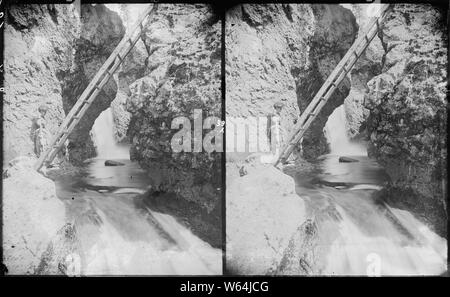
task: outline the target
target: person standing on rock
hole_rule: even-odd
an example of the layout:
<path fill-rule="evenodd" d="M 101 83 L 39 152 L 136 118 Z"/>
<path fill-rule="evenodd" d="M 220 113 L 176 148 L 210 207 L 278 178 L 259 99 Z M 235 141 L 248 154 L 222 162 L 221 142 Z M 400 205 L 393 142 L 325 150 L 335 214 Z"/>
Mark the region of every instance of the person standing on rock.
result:
<path fill-rule="evenodd" d="M 47 112 L 48 108 L 45 104 L 43 104 L 38 107 L 39 115 L 36 119 L 36 124 L 37 128 L 34 133 L 34 138 L 35 152 L 38 158 L 39 157 L 40 157 L 43 152 L 48 148 L 49 142 L 49 138 L 50 134 L 48 130 L 47 131 L 45 116 Z"/>
<path fill-rule="evenodd" d="M 283 137 L 280 118 L 282 110 L 285 105 L 281 102 L 277 102 L 273 105 L 274 113 L 271 113 L 267 118 L 267 138 L 269 142 L 270 148 L 270 154 L 263 154 L 260 159 L 262 163 L 273 163 L 278 157 L 281 151 L 281 148 Z"/>
<path fill-rule="evenodd" d="M 281 114 L 284 104 L 281 102 L 277 102 L 273 105 L 274 109 L 274 113 L 270 115 L 269 127 L 270 127 L 269 135 L 270 145 L 271 151 L 275 158 L 279 156 L 281 148 L 282 138 L 281 124 L 280 120 Z"/>

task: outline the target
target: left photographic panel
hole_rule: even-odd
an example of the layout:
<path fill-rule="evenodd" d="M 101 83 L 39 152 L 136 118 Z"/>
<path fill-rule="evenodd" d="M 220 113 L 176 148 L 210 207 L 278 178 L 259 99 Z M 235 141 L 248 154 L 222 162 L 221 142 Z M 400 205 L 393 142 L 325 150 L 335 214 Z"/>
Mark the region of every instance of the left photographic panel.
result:
<path fill-rule="evenodd" d="M 6 5 L 4 31 L 3 169 L 2 217 L 3 271 L 10 275 L 222 275 L 222 142 L 221 53 L 222 17 L 208 4 L 84 4 L 77 1 L 72 4 Z"/>

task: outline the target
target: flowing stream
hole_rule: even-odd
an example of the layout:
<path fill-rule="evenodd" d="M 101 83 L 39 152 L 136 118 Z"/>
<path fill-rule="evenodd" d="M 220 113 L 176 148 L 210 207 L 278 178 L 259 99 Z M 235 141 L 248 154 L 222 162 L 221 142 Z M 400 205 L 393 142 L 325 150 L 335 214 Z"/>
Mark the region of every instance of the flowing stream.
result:
<path fill-rule="evenodd" d="M 83 275 L 139 275 L 196 274 L 200 275 L 221 274 L 222 266 L 222 253 L 194 235 L 174 218 L 169 215 L 152 211 L 140 202 L 139 194 L 145 192 L 150 185 L 145 171 L 129 159 L 128 146 L 115 143 L 113 127 L 113 117 L 111 109 L 107 109 L 97 119 L 91 132 L 97 149 L 98 157 L 87 161 L 79 175 L 62 177 L 56 182 L 58 196 L 66 203 L 69 219 L 75 223 L 77 235 L 80 264 L 79 272 Z M 104 166 L 106 158 L 121 162 L 124 166 Z"/>
<path fill-rule="evenodd" d="M 331 275 L 437 275 L 447 271 L 447 240 L 437 235 L 407 211 L 393 208 L 376 198 L 379 190 L 388 179 L 383 169 L 375 161 L 368 158 L 366 151 L 361 145 L 353 143 L 348 139 L 345 127 L 345 112 L 342 105 L 330 117 L 325 129 L 327 137 L 330 143 L 331 153 L 319 159 L 317 175 L 308 180 L 304 176 L 296 175 L 297 193 L 307 201 L 307 214 L 316 223 L 318 238 L 308 247 L 315 250 L 315 273 Z M 359 161 L 350 163 L 339 163 L 339 156 L 348 156 Z"/>

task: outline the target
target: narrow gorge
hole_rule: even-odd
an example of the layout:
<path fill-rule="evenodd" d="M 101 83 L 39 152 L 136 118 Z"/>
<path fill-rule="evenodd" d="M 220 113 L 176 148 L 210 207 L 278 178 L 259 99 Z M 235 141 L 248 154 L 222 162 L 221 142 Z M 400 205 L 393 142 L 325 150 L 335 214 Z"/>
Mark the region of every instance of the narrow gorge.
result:
<path fill-rule="evenodd" d="M 222 7 L 204 4 L 86 4 L 75 1 L 71 4 L 6 4 L 4 35 L 3 166 L 2 220 L 3 252 L 2 270 L 11 275 L 285 275 L 447 275 L 448 251 L 447 171 L 448 7 L 428 4 L 391 4 L 373 39 L 329 99 L 317 96 L 324 104 L 298 142 L 290 141 L 300 118 L 333 71 L 379 12 L 379 4 L 235 4 Z M 149 22 L 137 27 L 139 38 L 126 57 L 116 56 L 119 66 L 98 94 L 55 157 L 36 172 L 35 165 L 59 129 L 65 130 L 64 120 L 121 41 L 133 34 L 133 27 L 145 10 L 154 7 Z M 287 143 L 295 146 L 291 155 L 278 166 L 273 166 Z M 224 148 L 212 152 L 205 148 L 210 145 L 220 148 Z"/>
<path fill-rule="evenodd" d="M 447 260 L 446 161 L 446 108 L 448 32 L 446 26 L 447 13 L 444 7 L 428 5 L 394 4 L 377 35 L 346 78 L 326 104 L 294 151 L 295 157 L 279 171 L 257 154 L 227 153 L 227 266 L 230 273 L 245 274 L 334 275 L 407 275 L 440 274 L 446 271 Z M 258 5 L 242 4 L 227 11 L 226 49 L 227 85 L 227 117 L 267 116 L 274 113 L 274 106 L 280 102 L 284 108 L 279 114 L 283 146 L 287 142 L 298 117 L 310 102 L 325 80 L 376 12 L 376 5 L 362 4 L 329 5 L 295 4 Z M 374 271 L 370 262 L 382 263 Z"/>
<path fill-rule="evenodd" d="M 45 128 L 49 137 L 54 134 L 83 91 L 123 37 L 127 35 L 147 5 L 106 4 L 75 4 L 67 5 L 8 5 L 5 32 L 5 70 L 3 194 L 4 214 L 4 263 L 10 274 L 221 274 L 221 154 L 203 152 L 194 154 L 171 152 L 170 140 L 176 130 L 171 129 L 171 121 L 178 116 L 192 117 L 194 109 L 202 109 L 204 117 L 221 115 L 220 86 L 220 19 L 209 5 L 161 4 L 138 41 L 115 74 L 102 89 L 53 162 L 41 174 L 32 169 L 39 153 L 35 141 L 36 130 Z"/>

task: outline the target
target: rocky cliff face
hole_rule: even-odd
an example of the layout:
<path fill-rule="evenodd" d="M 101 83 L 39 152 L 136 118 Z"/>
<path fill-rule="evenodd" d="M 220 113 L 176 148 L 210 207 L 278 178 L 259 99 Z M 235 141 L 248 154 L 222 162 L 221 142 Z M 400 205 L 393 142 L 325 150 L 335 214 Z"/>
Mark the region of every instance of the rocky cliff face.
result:
<path fill-rule="evenodd" d="M 358 60 L 350 73 L 351 86 L 350 91 L 344 102 L 344 107 L 346 114 L 346 126 L 349 137 L 354 139 L 365 140 L 367 135 L 366 126 L 366 120 L 369 114 L 369 110 L 364 107 L 364 99 L 365 95 L 368 91 L 367 82 L 375 76 L 381 73 L 384 61 L 383 58 L 385 53 L 382 41 L 377 34 L 365 51 Z M 350 4 L 345 6 L 350 9 L 355 16 L 357 22 L 359 27 L 358 36 L 365 33 L 366 25 L 370 22 L 371 13 L 375 12 L 373 5 L 367 4 Z"/>
<path fill-rule="evenodd" d="M 131 114 L 128 134 L 132 142 L 131 158 L 138 161 L 141 166 L 148 171 L 155 191 L 174 193 L 163 203 L 166 211 L 188 222 L 202 239 L 209 234 L 214 234 L 212 238 L 205 238 L 216 247 L 221 245 L 221 153 L 207 153 L 201 148 L 203 152 L 173 152 L 171 146 L 172 137 L 181 127 L 170 128 L 172 121 L 177 117 L 188 117 L 192 123 L 194 109 L 201 109 L 203 120 L 210 116 L 221 118 L 220 64 L 221 50 L 221 24 L 208 5 L 159 5 L 157 14 L 147 28 L 143 40 L 149 54 L 144 75 L 129 86 L 130 94 L 126 107 Z M 187 203 L 184 211 L 180 213 L 179 206 L 171 207 L 171 199 L 180 199 Z M 154 207 L 158 196 L 154 193 L 149 198 L 149 203 Z M 204 127 L 203 136 L 210 131 L 210 127 Z"/>
<path fill-rule="evenodd" d="M 62 97 L 63 89 L 61 85 L 64 80 L 59 74 L 70 69 L 74 63 L 73 49 L 76 41 L 80 36 L 80 22 L 79 11 L 75 5 L 58 5 L 53 8 L 46 5 L 22 5 L 8 7 L 4 35 L 5 44 L 4 61 L 5 93 L 3 105 L 4 111 L 4 141 L 3 145 L 4 163 L 20 155 L 34 156 L 33 134 L 36 128 L 33 118 L 38 116 L 38 107 L 42 104 L 46 104 L 49 108 L 46 116 L 48 128 L 53 134 L 64 117 L 64 113 Z"/>
<path fill-rule="evenodd" d="M 355 18 L 349 10 L 339 5 L 312 5 L 311 7 L 315 17 L 315 28 L 314 33 L 310 38 L 311 49 L 308 54 L 308 63 L 300 69 L 299 76 L 297 79 L 297 90 L 298 104 L 301 112 L 306 109 L 307 105 L 310 103 L 314 96 L 355 40 L 358 29 Z M 325 153 L 328 152 L 328 146 L 323 130 L 329 116 L 334 110 L 334 109 L 342 104 L 349 93 L 350 89 L 350 82 L 347 77 L 331 97 L 318 116 L 304 135 L 302 143 L 303 157 L 307 160 L 312 160 Z"/>
<path fill-rule="evenodd" d="M 5 28 L 5 75 L 4 128 L 6 141 L 4 144 L 5 162 L 19 155 L 34 155 L 33 133 L 36 128 L 33 119 L 39 115 L 37 109 L 41 104 L 45 104 L 49 109 L 46 116 L 47 127 L 53 135 L 62 121 L 89 82 L 123 36 L 124 30 L 120 18 L 103 5 L 84 5 L 78 6 L 74 5 L 15 5 L 7 8 L 7 18 Z M 69 139 L 70 160 L 76 164 L 96 154 L 89 134 L 90 130 L 97 116 L 110 105 L 116 94 L 116 83 L 111 79 L 97 98 Z"/>
<path fill-rule="evenodd" d="M 446 187 L 446 159 L 447 107 L 446 94 L 448 33 L 445 28 L 445 11 L 428 5 L 396 5 L 386 21 L 380 37 L 386 52 L 382 72 L 368 83 L 369 91 L 365 106 L 371 113 L 366 123 L 370 138 L 369 155 L 374 156 L 386 169 L 392 180 L 385 193 L 388 200 L 395 205 L 409 208 L 426 221 L 430 223 L 441 236 L 446 234 L 447 216 L 445 211 Z"/>
<path fill-rule="evenodd" d="M 100 68 L 120 41 L 125 33 L 125 29 L 119 16 L 103 5 L 81 5 L 81 27 L 80 38 L 76 40 L 74 51 L 74 64 L 72 68 L 67 71 L 59 72 L 59 77 L 63 80 L 62 89 L 62 97 L 64 109 L 67 114 Z M 69 137 L 69 151 L 70 161 L 75 164 L 79 164 L 87 158 L 94 157 L 96 154 L 92 140 L 89 133 L 96 119 L 102 111 L 108 108 L 116 97 L 117 89 L 117 83 L 112 77 L 103 88 L 83 117 L 83 119 L 76 127 Z"/>
<path fill-rule="evenodd" d="M 283 143 L 286 141 L 299 114 L 304 110 L 327 77 L 351 45 L 356 35 L 357 27 L 354 17 L 350 11 L 338 5 L 302 5 L 284 4 L 282 5 L 241 5 L 234 8 L 227 14 L 227 55 L 226 60 L 227 78 L 227 116 L 248 118 L 268 115 L 273 112 L 273 104 L 280 101 L 284 104 L 281 116 L 281 125 L 284 131 Z M 327 151 L 327 146 L 323 131 L 327 118 L 333 110 L 342 103 L 349 90 L 349 84 L 347 80 L 341 88 L 330 100 L 303 139 L 303 158 L 312 159 Z"/>
<path fill-rule="evenodd" d="M 56 196 L 55 184 L 49 179 L 36 172 L 33 168 L 36 158 L 20 157 L 12 160 L 4 171 L 2 180 L 4 188 L 2 197 L 3 209 L 3 262 L 6 266 L 9 274 L 17 274 L 21 275 L 32 274 L 56 274 L 63 275 L 67 273 L 65 265 L 67 257 L 76 250 L 76 233 L 73 225 L 67 222 L 65 207 L 64 203 Z"/>

